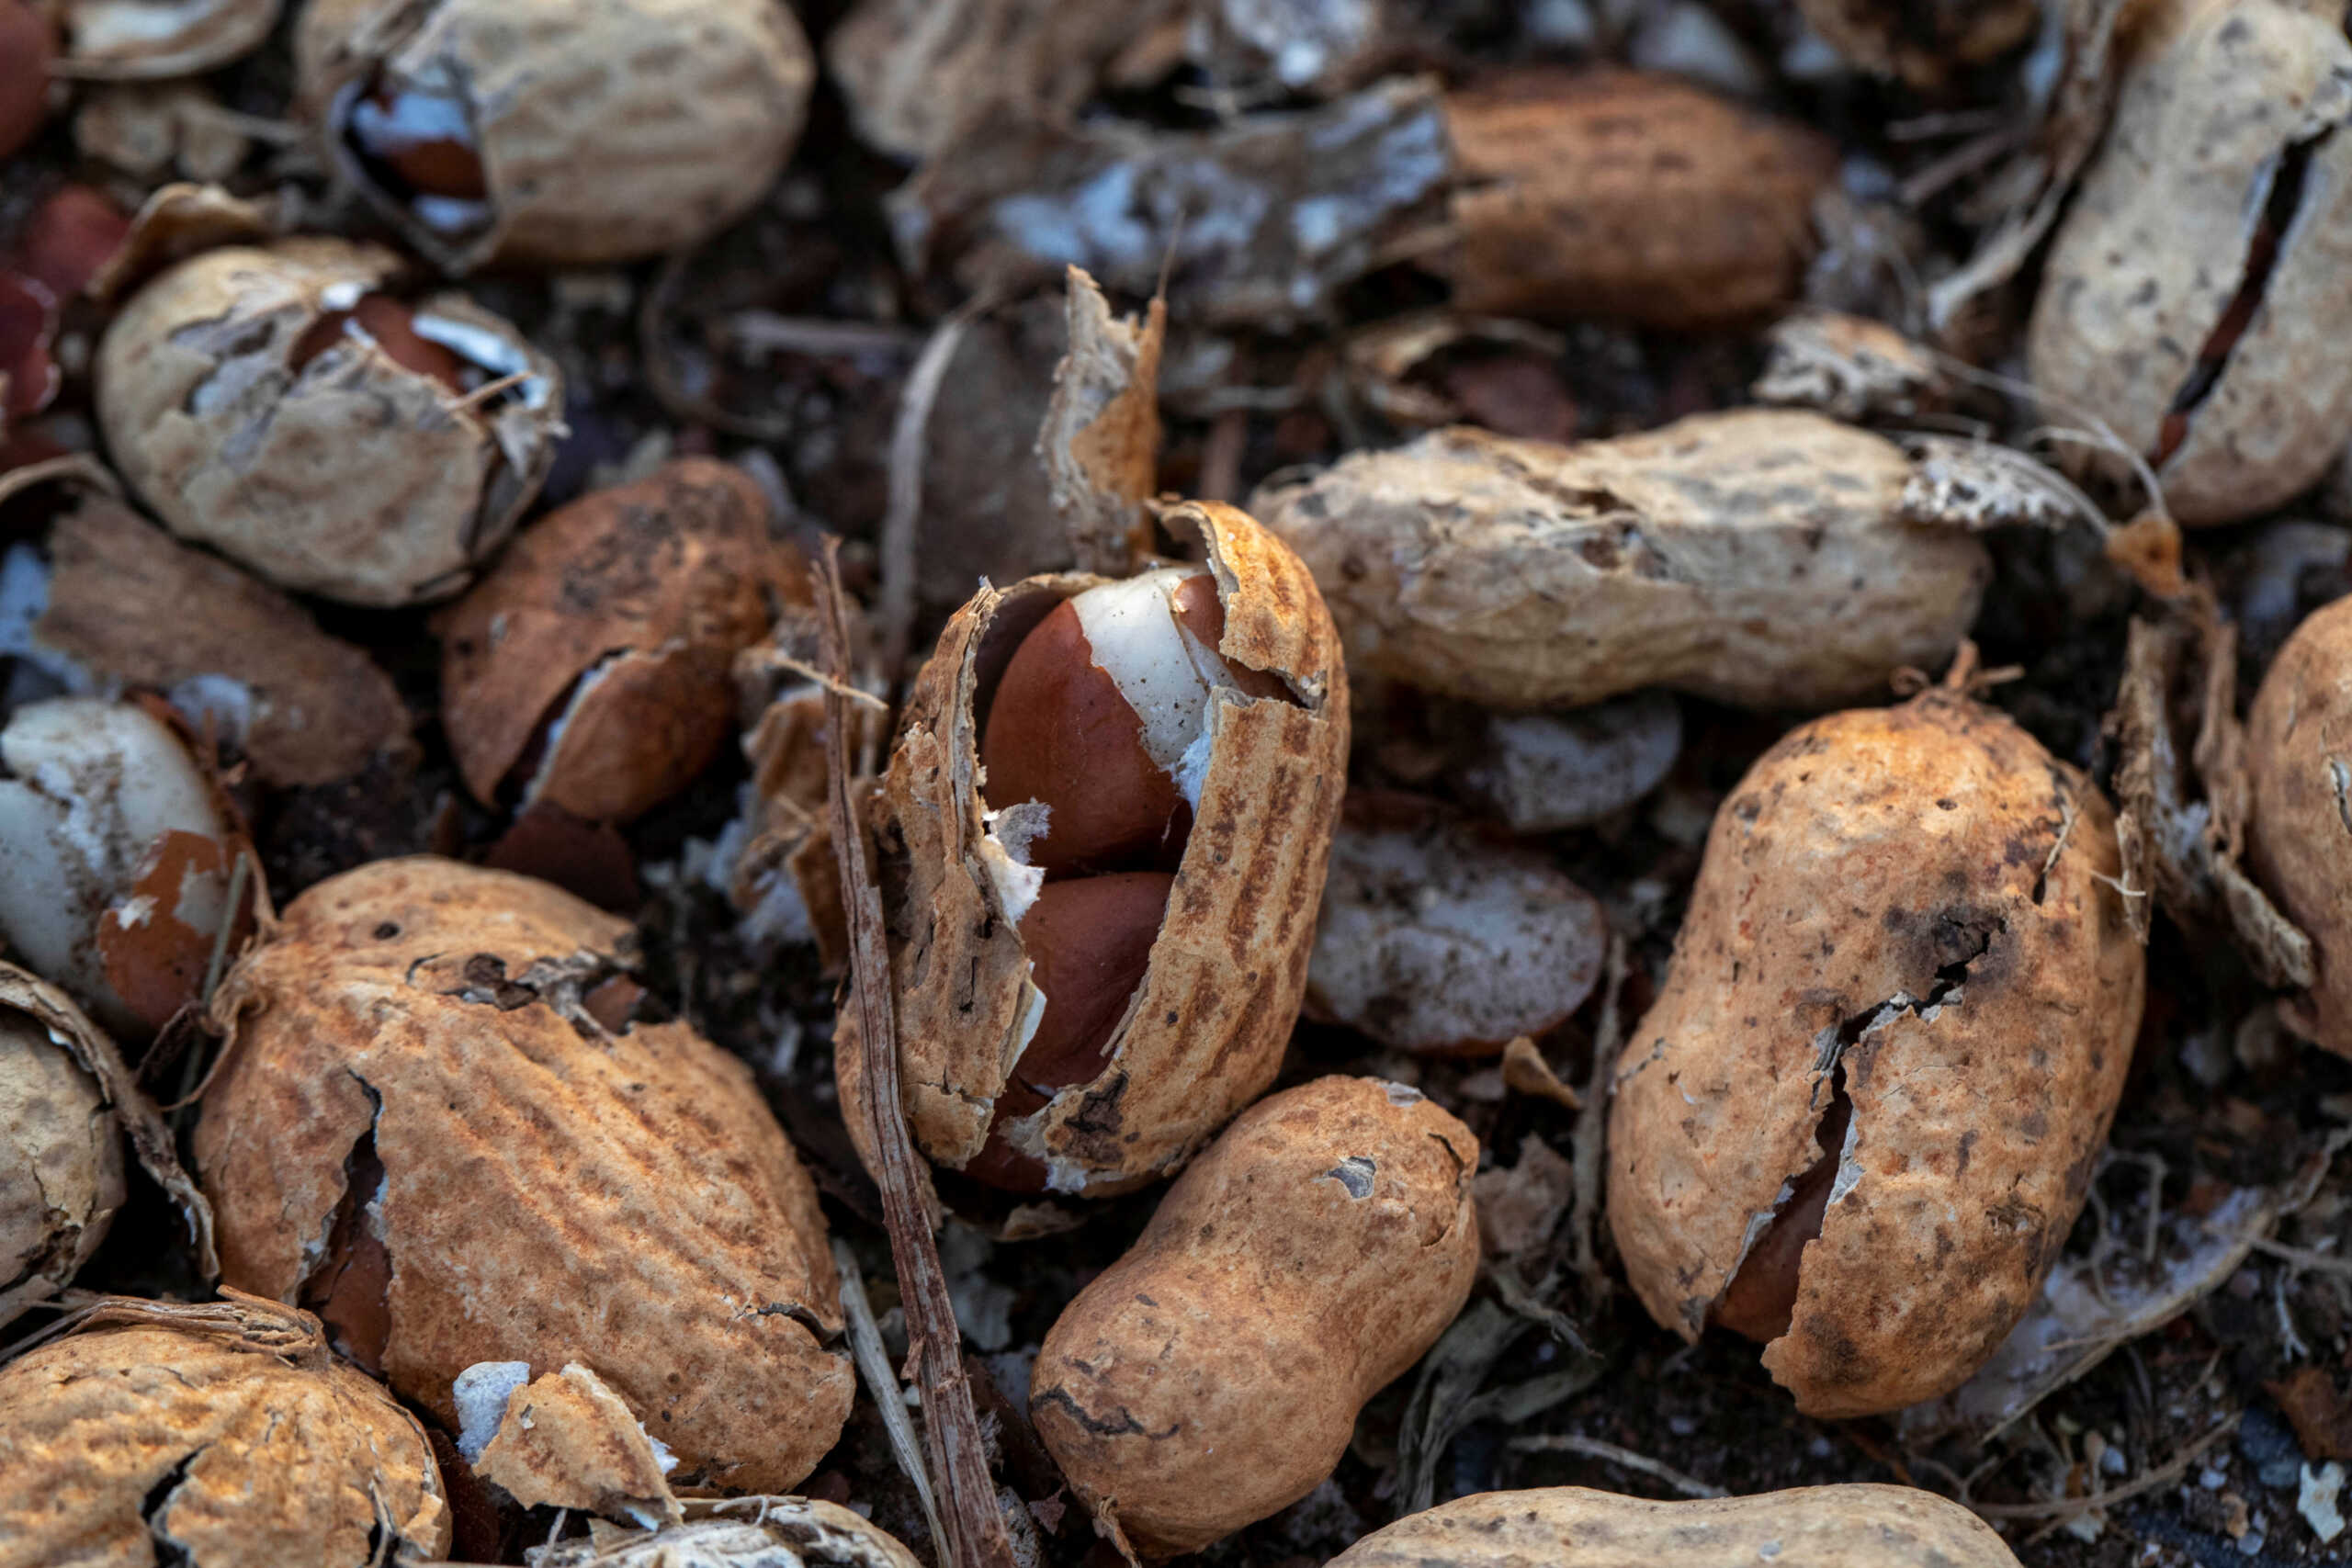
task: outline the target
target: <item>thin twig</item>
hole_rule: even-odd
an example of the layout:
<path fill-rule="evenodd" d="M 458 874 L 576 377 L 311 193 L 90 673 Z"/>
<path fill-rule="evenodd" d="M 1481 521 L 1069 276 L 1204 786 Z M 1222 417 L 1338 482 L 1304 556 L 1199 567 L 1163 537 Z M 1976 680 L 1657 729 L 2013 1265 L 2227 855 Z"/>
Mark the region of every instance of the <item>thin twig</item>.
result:
<path fill-rule="evenodd" d="M 1577 1123 L 1572 1168 L 1575 1181 L 1571 1222 L 1574 1228 L 1575 1267 L 1592 1305 L 1608 1299 L 1611 1280 L 1600 1262 L 1596 1236 L 1602 1176 L 1603 1131 L 1611 1097 L 1611 1077 L 1621 1044 L 1621 995 L 1626 969 L 1626 948 L 1622 936 L 1612 936 L 1607 950 L 1600 1015 L 1594 1041 L 1591 1066 Z"/>
<path fill-rule="evenodd" d="M 826 689 L 828 804 L 850 940 L 850 1004 L 855 1008 L 867 1133 L 910 1339 L 910 1359 L 924 1411 L 923 1435 L 944 1533 L 940 1545 L 941 1568 L 1012 1568 L 1012 1551 L 989 1469 L 986 1448 L 962 1362 L 960 1336 L 922 1196 L 903 1108 L 899 1058 L 882 905 L 868 860 L 871 845 L 865 821 L 853 801 L 850 704 L 836 684 Z M 847 679 L 848 652 L 838 538 L 827 536 L 818 558 L 820 659 L 836 683 Z"/>
<path fill-rule="evenodd" d="M 807 662 L 772 649 L 763 650 L 762 659 L 766 666 L 797 674 L 832 694 L 878 713 L 888 714 L 890 706 L 883 699 L 845 682 L 840 681 Z"/>
<path fill-rule="evenodd" d="M 881 1416 L 895 1458 L 914 1488 L 933 1541 L 946 1540 L 925 1469 L 920 1444 L 908 1416 L 900 1384 L 892 1371 L 866 1292 L 856 1255 L 844 1239 L 836 1235 L 831 1245 L 840 1279 L 840 1292 L 854 1360 Z"/>
<path fill-rule="evenodd" d="M 1729 1495 L 1724 1489 L 1701 1481 L 1661 1461 L 1612 1443 L 1572 1434 L 1542 1434 L 1513 1438 L 1509 1445 L 1514 1450 L 1527 1452 L 1565 1451 L 1600 1460 L 1658 1480 L 1692 1498 L 1721 1498 Z"/>
<path fill-rule="evenodd" d="M 2243 1415 L 2234 1413 L 2169 1461 L 2123 1487 L 2084 1495 L 2080 1497 L 2022 1503 L 1971 1503 L 1965 1506 L 1987 1520 L 2063 1519 L 2113 1505 L 2162 1487 L 2184 1473 L 2189 1465 L 2238 1427 Z"/>

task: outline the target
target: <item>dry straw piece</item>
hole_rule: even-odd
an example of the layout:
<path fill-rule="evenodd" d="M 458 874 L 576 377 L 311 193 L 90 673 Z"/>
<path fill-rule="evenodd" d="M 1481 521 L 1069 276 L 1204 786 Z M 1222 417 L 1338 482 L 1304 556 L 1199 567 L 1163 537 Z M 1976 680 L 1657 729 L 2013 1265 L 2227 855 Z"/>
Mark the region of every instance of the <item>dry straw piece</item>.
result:
<path fill-rule="evenodd" d="M 1227 505 L 1186 502 L 1164 510 L 1161 520 L 1181 539 L 1199 541 L 1224 606 L 1225 628 L 1216 650 L 1230 666 L 1279 678 L 1288 696 L 1252 698 L 1227 687 L 1209 705 L 1209 751 L 1191 828 L 1146 972 L 1092 1077 L 1054 1089 L 1036 1108 L 1000 1117 L 998 1101 L 1021 1088 L 1021 1059 L 1046 1006 L 1018 923 L 1037 897 L 1041 873 L 1023 861 L 1038 822 L 1012 802 L 983 801 L 978 747 L 995 690 L 1017 645 L 1059 604 L 1105 580 L 1080 573 L 1031 579 L 1001 591 L 985 587 L 950 622 L 909 697 L 902 737 L 884 781 L 878 809 L 905 1096 L 918 1144 L 934 1162 L 962 1170 L 993 1145 L 1024 1162 L 1023 1180 L 1059 1192 L 1103 1195 L 1137 1188 L 1178 1168 L 1231 1116 L 1272 1085 L 1298 1009 L 1348 751 L 1346 675 L 1324 603 L 1298 558 L 1246 514 Z M 854 1050 L 836 1055 L 845 1106 L 863 1103 Z"/>
<path fill-rule="evenodd" d="M 1809 1416 L 1840 1417 L 1882 1413 L 1947 1392 L 1994 1352 L 2035 1297 L 2079 1210 L 2130 1065 L 2145 983 L 2143 954 L 2126 919 L 2113 815 L 2097 790 L 2006 717 L 1946 686 L 1897 707 L 1841 712 L 1796 728 L 1760 759 L 1718 812 L 1664 987 L 1621 1055 L 1609 1135 L 1608 1214 L 1632 1284 L 1656 1320 L 1693 1340 L 1713 1320 L 1766 1341 L 1763 1362 Z"/>
<path fill-rule="evenodd" d="M 816 62 L 790 7 L 775 0 L 435 0 L 389 6 L 380 0 L 310 0 L 294 38 L 299 97 L 332 165 L 421 254 L 452 274 L 496 264 L 555 267 L 627 261 L 693 246 L 756 205 L 776 182 L 800 137 Z"/>
<path fill-rule="evenodd" d="M 196 1161 L 219 1210 L 225 1278 L 259 1294 L 318 1303 L 343 1349 L 455 1430 L 454 1379 L 478 1361 L 590 1366 L 679 1458 L 678 1483 L 777 1490 L 804 1477 L 840 1435 L 854 1391 L 825 1230 L 813 1187 L 744 1067 L 681 1023 L 630 1022 L 625 923 L 530 879 L 421 857 L 375 863 L 318 885 L 290 905 L 277 933 L 229 973 L 214 1007 L 228 1055 L 195 1131 Z"/>
<path fill-rule="evenodd" d="M 2167 510 L 2184 525 L 2227 523 L 2269 511 L 2318 480 L 2352 438 L 2352 342 L 2337 328 L 2352 312 L 2352 49 L 2343 31 L 2343 6 L 2281 0 L 2163 0 L 2135 35 L 2111 129 L 2052 244 L 2026 345 L 2031 380 L 2060 423 L 2090 413 L 2154 466 Z M 2087 444 L 2075 449 L 2084 468 L 2129 483 L 2129 467 L 2113 452 Z"/>
<path fill-rule="evenodd" d="M 1352 454 L 1317 475 L 1273 481 L 1252 498 L 1251 511 L 1306 561 L 1338 620 L 1353 669 L 1498 708 L 1577 706 L 1650 685 L 1766 709 L 1827 706 L 1880 694 L 1896 667 L 1940 665 L 1971 625 L 1992 570 L 1984 546 L 1956 519 L 1916 517 L 1909 503 L 1916 466 L 1893 441 L 1805 412 L 1745 410 L 1692 417 L 1647 434 L 1565 446 L 1460 428 L 1438 431 L 1395 450 Z"/>
<path fill-rule="evenodd" d="M 1747 1496 L 1669 1502 L 1566 1487 L 1489 1493 L 1457 1499 L 1373 1532 L 1333 1559 L 1330 1568 L 1520 1568 L 1534 1562 L 1569 1568 L 1744 1568 L 1776 1561 L 1810 1568 L 2017 1568 L 2017 1559 L 1994 1529 L 1956 1502 L 1914 1488 L 1878 1484 L 1842 1484 L 1792 1489 Z"/>
<path fill-rule="evenodd" d="M 370 318 L 369 300 L 385 300 L 397 317 L 410 311 L 386 296 L 402 265 L 391 252 L 329 238 L 210 250 L 177 265 L 141 288 L 114 318 L 96 351 L 97 411 L 115 464 L 149 508 L 177 535 L 220 549 L 280 587 L 367 604 L 394 606 L 451 594 L 508 535 L 551 466 L 563 402 L 560 372 L 512 326 L 458 294 L 435 295 L 416 304 L 397 348 Z"/>
<path fill-rule="evenodd" d="M 1410 1088 L 1370 1078 L 1328 1077 L 1271 1097 L 1244 1112 L 1172 1186 L 1135 1246 L 1066 1307 L 1044 1343 L 1032 1375 L 1031 1418 L 1079 1496 L 1148 1556 L 1190 1552 L 1295 1502 L 1329 1476 L 1346 1449 L 1363 1403 L 1417 1361 L 1463 1308 L 1477 1269 L 1479 1245 L 1471 1190 L 1478 1143 L 1458 1120 Z"/>
<path fill-rule="evenodd" d="M 105 1297 L 80 1317 L 80 1331 L 39 1346 L 0 1370 L 0 1540 L 15 1562 L 186 1563 L 191 1568 L 273 1568 L 292 1562 L 338 1568 L 442 1557 L 450 1544 L 451 1515 L 424 1429 L 374 1382 L 334 1359 L 315 1317 L 232 1292 L 227 1301 L 192 1306 Z"/>

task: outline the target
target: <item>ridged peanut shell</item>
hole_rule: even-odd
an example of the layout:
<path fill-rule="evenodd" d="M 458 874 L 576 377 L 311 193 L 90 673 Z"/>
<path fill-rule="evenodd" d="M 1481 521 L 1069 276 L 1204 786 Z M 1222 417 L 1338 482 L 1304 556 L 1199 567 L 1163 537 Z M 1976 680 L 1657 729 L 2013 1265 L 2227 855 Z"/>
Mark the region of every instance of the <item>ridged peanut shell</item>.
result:
<path fill-rule="evenodd" d="M 1170 508 L 1162 519 L 1179 536 L 1201 539 L 1227 614 L 1219 652 L 1230 663 L 1281 676 L 1297 701 L 1221 694 L 1213 710 L 1211 758 L 1164 921 L 1127 1020 L 1110 1043 L 1108 1065 L 1092 1080 L 1057 1090 L 1045 1108 L 1008 1124 L 1007 1143 L 1045 1164 L 1051 1190 L 1100 1195 L 1133 1189 L 1176 1168 L 1273 1080 L 1299 1008 L 1348 755 L 1347 679 L 1330 618 L 1305 565 L 1277 539 L 1238 509 L 1208 502 Z M 988 699 L 1015 646 L 1052 608 L 1103 579 L 1071 573 L 982 590 L 952 618 L 912 692 L 878 806 L 905 1100 L 917 1141 L 932 1160 L 959 1169 L 979 1154 L 1042 1004 L 1016 925 L 1035 881 L 989 829 L 977 749 Z M 855 1049 L 835 1054 L 846 1106 L 863 1103 Z"/>
<path fill-rule="evenodd" d="M 2332 1052 L 2352 1057 L 2352 912 L 2344 893 L 2352 883 L 2352 600 L 2339 599 L 2312 613 L 2296 629 L 2267 670 L 2250 712 L 2245 746 L 2252 796 L 2247 835 L 2248 859 L 2258 879 L 2290 920 L 2311 938 L 2313 984 L 2288 1005 L 2283 1015 L 2295 1031 Z"/>
<path fill-rule="evenodd" d="M 0 1008 L 0 1326 L 66 1285 L 98 1247 L 126 1194 L 120 1134 L 101 1080 L 77 1059 L 78 1052 L 31 1015 L 14 1008 Z M 11 966 L 0 966 L 0 975 L 21 985 L 41 985 Z"/>
<path fill-rule="evenodd" d="M 392 606 L 453 593 L 509 533 L 551 466 L 562 400 L 560 372 L 506 323 L 455 293 L 425 299 L 415 311 L 493 356 L 485 371 L 526 375 L 510 403 L 481 404 L 346 337 L 297 367 L 298 352 L 321 320 L 388 284 L 401 265 L 390 251 L 330 239 L 300 237 L 263 248 L 231 246 L 193 256 L 148 283 L 122 308 L 98 343 L 96 408 L 115 467 L 173 533 L 223 552 L 277 586 L 360 604 Z"/>
<path fill-rule="evenodd" d="M 813 1187 L 744 1067 L 680 1023 L 636 1023 L 616 1033 L 596 1017 L 597 986 L 618 974 L 628 926 L 551 886 L 419 856 L 375 863 L 317 885 L 288 908 L 279 931 L 226 976 L 215 1014 L 231 1036 L 194 1136 L 199 1171 L 219 1209 L 224 1279 L 256 1293 L 292 1301 L 322 1265 L 355 1151 L 370 1139 L 383 1183 L 370 1207 L 390 1263 L 382 1372 L 393 1388 L 455 1430 L 454 1377 L 477 1361 L 523 1361 L 549 1371 L 577 1360 L 612 1386 L 680 1458 L 677 1483 L 778 1491 L 805 1476 L 842 1429 L 855 1381 L 840 1336 L 836 1280 Z"/>
<path fill-rule="evenodd" d="M 693 247 L 759 203 L 776 182 L 799 138 L 815 74 L 815 58 L 790 6 L 780 0 L 429 0 L 387 19 L 380 0 L 311 0 L 297 26 L 295 50 L 300 99 L 324 143 L 329 161 L 425 256 L 453 274 L 493 264 L 558 268 L 627 261 Z M 407 199 L 378 184 L 343 134 L 350 106 L 380 67 L 392 83 L 452 81 L 461 85 L 469 129 L 489 192 L 489 221 L 472 231 L 440 229 L 420 220 Z"/>
<path fill-rule="evenodd" d="M 1827 139 L 1803 126 L 1752 111 L 1672 76 L 1618 71 L 1582 73 L 1539 66 L 1507 72 L 1447 94 L 1444 111 L 1456 167 L 1450 211 L 1455 243 L 1440 260 L 1460 310 L 1485 315 L 1612 318 L 1682 330 L 1754 318 L 1794 296 L 1814 247 L 1811 203 L 1837 173 L 1837 150 Z"/>
<path fill-rule="evenodd" d="M 1251 510 L 1308 564 L 1340 628 L 1354 668 L 1498 708 L 1577 706 L 1646 686 L 1664 686 L 1754 708 L 1823 707 L 1879 694 L 1898 666 L 1939 667 L 1973 622 L 1991 570 L 1984 546 L 1957 526 L 1909 521 L 1903 504 L 1914 465 L 1886 438 L 1806 412 L 1753 409 L 1694 416 L 1650 433 L 1566 446 L 1451 427 L 1392 450 L 1352 454 L 1317 475 L 1270 483 L 1252 498 Z"/>
<path fill-rule="evenodd" d="M 424 1428 L 375 1382 L 330 1356 L 314 1318 L 249 1299 L 187 1306 L 109 1298 L 98 1304 L 92 1328 L 39 1346 L 0 1371 L 0 1561 L 133 1568 L 168 1562 L 194 1568 L 268 1568 L 295 1563 L 337 1568 L 443 1557 L 450 1547 L 451 1514 Z"/>
<path fill-rule="evenodd" d="M 1080 1498 L 1113 1514 L 1136 1548 L 1156 1557 L 1193 1551 L 1297 1500 L 1330 1474 L 1345 1450 L 1363 1403 L 1416 1362 L 1459 1313 L 1477 1272 L 1478 1241 L 1470 1184 L 1478 1162 L 1477 1141 L 1459 1121 L 1412 1089 L 1375 1079 L 1329 1076 L 1270 1097 L 1245 1112 L 1172 1185 L 1135 1247 L 1078 1294 L 1049 1331 L 1032 1372 L 1031 1419 Z"/>
<path fill-rule="evenodd" d="M 1329 1568 L 1747 1568 L 1774 1561 L 1813 1568 L 2017 1568 L 2017 1559 L 1996 1531 L 1965 1507 L 1927 1491 L 1893 1485 L 1859 1483 L 1797 1488 L 1747 1496 L 1664 1502 L 1567 1486 L 1478 1494 L 1416 1514 L 1367 1535 L 1333 1560 Z"/>
<path fill-rule="evenodd" d="M 2132 450 L 2154 458 L 2167 442 L 2167 422 L 2185 418 L 2177 448 L 2154 465 L 2170 513 L 2184 525 L 2227 523 L 2267 512 L 2318 480 L 2352 438 L 2352 343 L 2338 327 L 2352 314 L 2352 50 L 2339 17 L 2286 0 L 2166 0 L 2146 22 L 2105 140 L 2052 246 L 2026 344 L 2030 378 L 2062 422 L 2098 417 Z M 2065 448 L 2081 468 L 2130 483 L 2123 459 L 2090 442 Z M 2284 231 L 2262 236 L 2274 194 L 2291 200 Z M 2199 361 L 2222 353 L 2220 375 L 2202 389 Z M 2247 280 L 2264 268 L 2257 289 L 2247 299 Z"/>
<path fill-rule="evenodd" d="M 1897 707 L 1837 713 L 1794 729 L 1758 761 L 1718 811 L 1662 991 L 1630 1036 L 1617 1072 L 1609 1142 L 1608 1218 L 1634 1290 L 1657 1322 L 1695 1340 L 1795 1179 L 1827 1156 L 1838 1161 L 1821 1233 L 1802 1253 L 1792 1325 L 1763 1350 L 1763 1363 L 1810 1416 L 1841 1417 L 1881 1413 L 1946 1393 L 1983 1364 L 2035 1297 L 2079 1210 L 2129 1066 L 2143 1003 L 2144 964 L 2112 880 L 2121 872 L 2111 811 L 2098 792 L 2000 713 L 1940 688 Z M 1814 1136 L 1841 1082 L 1852 1116 L 1842 1148 L 1825 1157 Z"/>

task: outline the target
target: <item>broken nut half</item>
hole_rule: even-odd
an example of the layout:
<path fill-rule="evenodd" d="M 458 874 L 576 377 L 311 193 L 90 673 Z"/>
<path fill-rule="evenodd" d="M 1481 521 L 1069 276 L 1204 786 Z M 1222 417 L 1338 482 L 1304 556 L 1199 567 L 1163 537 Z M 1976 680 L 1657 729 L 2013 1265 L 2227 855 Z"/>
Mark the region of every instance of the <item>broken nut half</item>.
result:
<path fill-rule="evenodd" d="M 906 1097 L 917 1142 L 935 1163 L 1012 1190 L 1102 1194 L 1128 1190 L 1172 1170 L 1271 1083 L 1297 1012 L 1347 755 L 1346 679 L 1327 611 L 1302 563 L 1244 513 L 1216 503 L 1182 503 L 1162 513 L 1171 532 L 1202 544 L 1205 565 L 1157 569 L 1122 581 L 1070 573 L 983 590 L 954 617 L 915 685 L 879 808 L 894 940 L 891 957 Z M 853 1134 L 865 1138 L 858 1051 L 835 1054 Z"/>
<path fill-rule="evenodd" d="M 799 137 L 815 73 L 814 57 L 790 7 L 772 0 L 430 0 L 387 14 L 378 0 L 312 0 L 299 21 L 295 47 L 299 97 L 334 167 L 418 251 L 450 274 L 493 264 L 569 267 L 625 261 L 693 247 L 753 207 L 778 179 Z"/>
<path fill-rule="evenodd" d="M 1795 728 L 1758 761 L 1718 811 L 1663 989 L 1629 1038 L 1617 1070 L 1609 1140 L 1608 1218 L 1634 1289 L 1657 1321 L 1693 1340 L 1713 1322 L 1764 1341 L 1763 1363 L 1809 1416 L 1838 1417 L 1881 1413 L 1949 1392 L 1990 1357 L 2034 1299 L 2078 1212 L 2129 1068 L 2144 989 L 2144 958 L 2124 912 L 2113 814 L 2098 792 L 2005 716 L 1956 691 L 1938 687 L 1900 706 L 1838 713 Z"/>
<path fill-rule="evenodd" d="M 334 240 L 306 238 L 208 251 L 173 267 L 138 291 L 107 328 L 96 352 L 96 411 L 116 466 L 158 518 L 179 536 L 218 548 L 278 586 L 363 604 L 398 605 L 450 595 L 506 537 L 551 467 L 563 403 L 561 374 L 510 324 L 454 292 L 411 302 L 393 291 L 401 263 L 387 250 Z"/>

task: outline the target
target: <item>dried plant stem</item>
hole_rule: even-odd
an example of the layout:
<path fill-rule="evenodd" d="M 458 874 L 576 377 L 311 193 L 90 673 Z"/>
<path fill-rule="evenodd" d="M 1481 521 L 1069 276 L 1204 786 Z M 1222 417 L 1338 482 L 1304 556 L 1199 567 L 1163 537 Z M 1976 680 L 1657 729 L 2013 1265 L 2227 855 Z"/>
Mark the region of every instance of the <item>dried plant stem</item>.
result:
<path fill-rule="evenodd" d="M 1574 1434 L 1541 1434 L 1513 1438 L 1510 1445 L 1514 1450 L 1525 1452 L 1554 1451 L 1568 1452 L 1597 1460 L 1653 1477 L 1692 1498 L 1721 1498 L 1729 1495 L 1722 1488 L 1713 1486 L 1658 1461 L 1615 1444 Z"/>
<path fill-rule="evenodd" d="M 971 1391 L 963 1370 L 960 1336 L 933 1235 L 902 1106 L 898 1047 L 883 912 L 869 861 L 870 846 L 865 820 L 854 803 L 851 763 L 852 710 L 842 686 L 848 680 L 848 649 L 836 538 L 827 538 L 818 561 L 820 661 L 832 680 L 826 689 L 828 802 L 849 931 L 852 1004 L 857 1011 L 869 1137 L 910 1341 L 910 1361 L 922 1403 L 924 1441 L 944 1533 L 940 1544 L 941 1568 L 1013 1568 L 1011 1542 L 999 1506 Z"/>
<path fill-rule="evenodd" d="M 943 1541 L 946 1539 L 912 1424 L 908 1417 L 900 1386 L 889 1365 L 885 1347 L 865 1288 L 863 1274 L 854 1252 L 842 1236 L 832 1238 L 831 1248 L 841 1282 L 841 1298 L 854 1360 L 881 1416 L 895 1459 L 914 1488 L 933 1540 Z"/>

